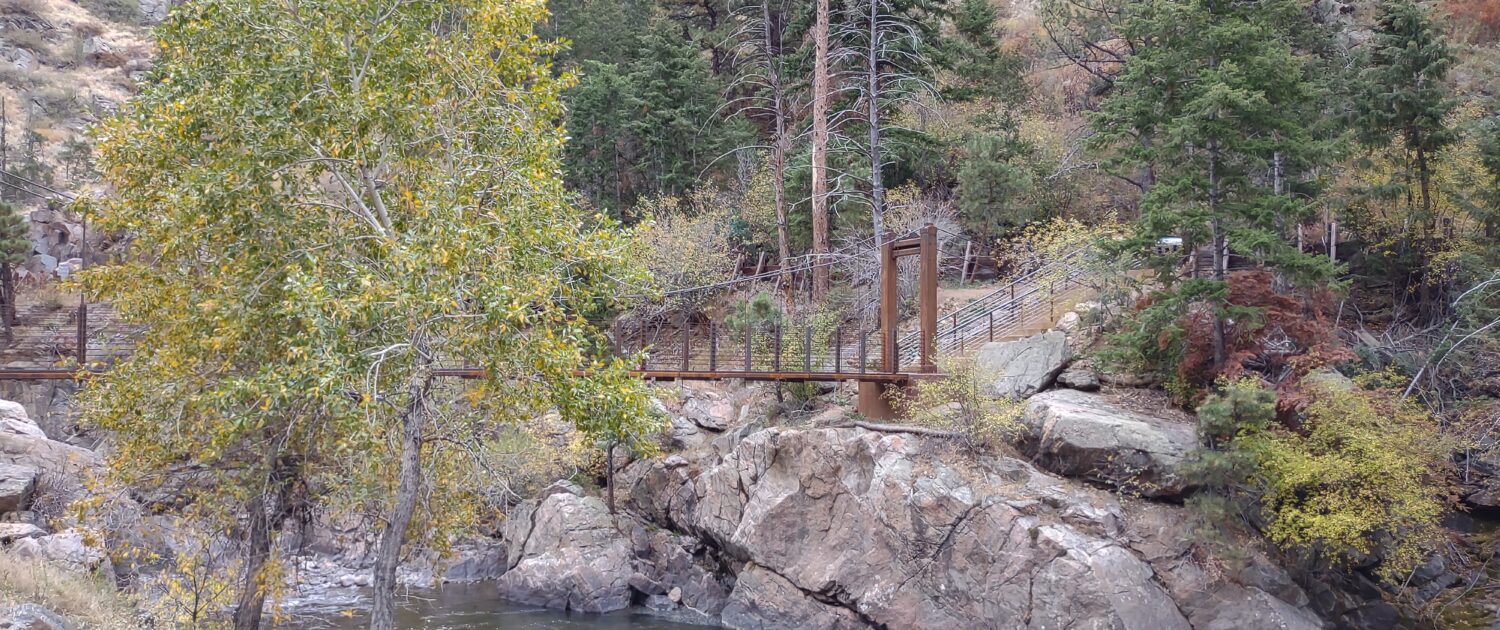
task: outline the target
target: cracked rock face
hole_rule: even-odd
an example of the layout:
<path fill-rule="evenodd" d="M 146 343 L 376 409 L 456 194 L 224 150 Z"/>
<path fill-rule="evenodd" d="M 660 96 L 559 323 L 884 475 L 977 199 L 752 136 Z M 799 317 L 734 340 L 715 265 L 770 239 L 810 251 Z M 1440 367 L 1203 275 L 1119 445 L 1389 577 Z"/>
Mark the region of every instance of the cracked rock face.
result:
<path fill-rule="evenodd" d="M 622 609 L 630 605 L 631 549 L 629 541 L 621 535 L 604 503 L 598 499 L 564 492 L 549 495 L 536 506 L 524 506 L 506 522 L 506 540 L 511 543 L 507 570 L 499 579 L 500 592 L 507 598 L 523 603 L 559 609 L 598 613 Z"/>
<path fill-rule="evenodd" d="M 629 507 L 657 524 L 697 538 L 720 554 L 737 575 L 720 620 L 730 628 L 1069 628 L 1165 630 L 1213 627 L 1303 629 L 1323 625 L 1305 609 L 1306 597 L 1280 569 L 1251 553 L 1257 584 L 1233 583 L 1199 566 L 1184 541 L 1190 539 L 1180 507 L 1148 505 L 1127 510 L 1108 493 L 1056 478 L 1015 459 L 959 456 L 940 441 L 852 429 L 789 430 L 767 429 L 744 436 L 732 449 L 637 463 L 626 474 Z"/>
<path fill-rule="evenodd" d="M 1141 414 L 1118 407 L 1100 395 L 1060 388 L 1039 394 L 1028 401 L 1028 408 L 1022 419 L 1030 434 L 1021 447 L 1044 468 L 1057 474 L 1099 481 L 1149 497 L 1175 497 L 1186 491 L 1186 485 L 1177 475 L 1178 469 L 1198 443 L 1195 425 L 1168 418 Z"/>
<path fill-rule="evenodd" d="M 1066 334 L 1061 331 L 1051 331 L 1027 338 L 1013 341 L 985 343 L 975 354 L 975 367 L 991 383 L 990 394 L 997 397 L 1024 399 L 1049 386 L 1062 370 L 1072 356 Z"/>

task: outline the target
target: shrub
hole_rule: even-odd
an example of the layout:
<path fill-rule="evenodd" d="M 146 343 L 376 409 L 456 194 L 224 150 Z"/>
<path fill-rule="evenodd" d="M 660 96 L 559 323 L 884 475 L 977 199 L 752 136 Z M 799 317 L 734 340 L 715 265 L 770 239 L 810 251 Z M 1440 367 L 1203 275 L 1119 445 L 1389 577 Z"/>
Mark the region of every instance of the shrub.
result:
<path fill-rule="evenodd" d="M 1101 359 L 1112 367 L 1153 371 L 1167 378 L 1183 398 L 1191 398 L 1223 375 L 1232 379 L 1255 374 L 1285 390 L 1313 368 L 1354 360 L 1354 354 L 1342 345 L 1325 313 L 1330 302 L 1325 295 L 1300 296 L 1274 291 L 1275 277 L 1267 271 L 1244 271 L 1231 273 L 1226 286 L 1192 279 L 1171 291 L 1158 291 L 1138 303 L 1136 312 L 1110 337 L 1108 346 L 1101 354 Z M 1226 363 L 1213 366 L 1211 302 L 1226 300 Z"/>
<path fill-rule="evenodd" d="M 95 15 L 116 22 L 135 24 L 142 22 L 143 18 L 138 0 L 79 0 L 79 4 Z"/>
<path fill-rule="evenodd" d="M 1276 419 L 1276 395 L 1256 379 L 1221 380 L 1218 392 L 1208 395 L 1198 408 L 1200 448 L 1192 453 L 1180 470 L 1183 479 L 1198 490 L 1186 500 L 1194 521 L 1194 533 L 1199 542 L 1210 545 L 1215 552 L 1213 556 L 1224 561 L 1234 562 L 1240 557 L 1239 548 L 1230 532 L 1248 532 L 1247 510 L 1253 509 L 1253 501 L 1243 491 L 1251 486 L 1259 465 L 1257 454 L 1238 440 L 1242 437 L 1252 439 L 1268 430 Z"/>
<path fill-rule="evenodd" d="M 1026 407 L 1024 401 L 994 396 L 989 392 L 995 375 L 982 369 L 971 359 L 960 357 L 944 357 L 937 360 L 940 373 L 947 374 L 946 378 L 918 380 L 912 391 L 896 394 L 891 406 L 909 422 L 918 426 L 954 433 L 971 449 L 994 447 L 1011 442 L 1022 430 L 1020 419 Z"/>
<path fill-rule="evenodd" d="M 1350 559 L 1375 553 L 1382 557 L 1381 574 L 1389 579 L 1401 576 L 1424 561 L 1440 538 L 1440 521 L 1452 497 L 1449 456 L 1452 448 L 1427 411 L 1391 390 L 1365 390 L 1320 383 L 1308 387 L 1313 401 L 1305 410 L 1304 432 L 1273 430 L 1242 437 L 1237 443 L 1255 454 L 1264 491 L 1260 504 L 1267 523 L 1265 534 L 1281 546 L 1321 552 L 1336 559 Z"/>

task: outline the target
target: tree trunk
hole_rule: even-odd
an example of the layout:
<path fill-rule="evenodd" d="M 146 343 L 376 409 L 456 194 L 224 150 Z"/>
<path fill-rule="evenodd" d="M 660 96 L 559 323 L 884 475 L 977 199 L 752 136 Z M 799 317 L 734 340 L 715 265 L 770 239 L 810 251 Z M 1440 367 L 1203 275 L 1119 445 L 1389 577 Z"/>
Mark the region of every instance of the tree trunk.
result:
<path fill-rule="evenodd" d="M 274 440 L 266 456 L 267 483 L 265 488 L 246 502 L 247 521 L 245 534 L 247 542 L 244 567 L 241 576 L 241 586 L 232 618 L 235 630 L 258 630 L 261 624 L 266 596 L 266 576 L 262 573 L 270 556 L 273 537 L 285 515 L 293 472 L 281 459 L 279 444 Z"/>
<path fill-rule="evenodd" d="M 1208 192 L 1213 263 L 1213 278 L 1217 283 L 1226 281 L 1227 259 L 1227 243 L 1223 231 L 1223 226 L 1219 217 L 1219 203 L 1218 144 L 1217 140 L 1210 140 L 1208 144 L 1209 159 L 1208 164 L 1209 188 Z M 1212 348 L 1215 369 L 1221 369 L 1226 360 L 1225 325 L 1221 304 L 1215 304 L 1212 325 Z"/>
<path fill-rule="evenodd" d="M 16 325 L 16 293 L 12 266 L 8 263 L 0 263 L 0 318 L 3 322 L 4 335 L 7 342 L 11 341 L 13 337 L 12 326 Z"/>
<path fill-rule="evenodd" d="M 827 158 L 828 126 L 827 114 L 829 85 L 828 68 L 829 24 L 829 0 L 816 0 L 816 19 L 812 34 L 815 41 L 815 56 L 813 85 L 811 178 L 812 226 L 812 250 L 814 267 L 812 271 L 812 291 L 814 299 L 820 299 L 828 293 L 830 283 L 826 257 L 830 250 L 826 168 Z"/>
<path fill-rule="evenodd" d="M 779 56 L 781 52 L 781 26 L 779 22 L 773 22 L 770 10 L 770 0 L 764 0 L 762 4 L 762 18 L 764 25 L 764 42 L 768 80 L 770 84 L 775 127 L 772 145 L 772 183 L 776 217 L 778 252 L 781 272 L 779 281 L 786 305 L 790 307 L 792 300 L 792 280 L 788 264 L 790 257 L 788 226 L 788 210 L 785 195 L 785 167 L 789 141 L 786 128 L 786 101 L 780 75 Z"/>
<path fill-rule="evenodd" d="M 394 630 L 396 574 L 404 541 L 404 536 L 414 514 L 421 483 L 421 452 L 426 417 L 425 400 L 431 381 L 430 376 L 414 377 L 409 389 L 411 400 L 401 417 L 402 427 L 398 482 L 394 508 L 381 537 L 374 568 L 374 589 L 370 630 Z"/>
<path fill-rule="evenodd" d="M 617 441 L 612 441 L 608 448 L 606 458 L 606 470 L 607 504 L 608 510 L 611 515 L 616 514 L 615 487 L 615 449 L 618 443 Z"/>
<path fill-rule="evenodd" d="M 884 227 L 883 215 L 884 209 L 884 192 L 882 180 L 881 145 L 879 99 L 880 92 L 878 54 L 879 31 L 877 27 L 879 0 L 870 0 L 869 25 L 868 68 L 868 100 L 869 150 L 871 166 L 871 204 L 875 251 L 879 251 L 883 243 Z"/>

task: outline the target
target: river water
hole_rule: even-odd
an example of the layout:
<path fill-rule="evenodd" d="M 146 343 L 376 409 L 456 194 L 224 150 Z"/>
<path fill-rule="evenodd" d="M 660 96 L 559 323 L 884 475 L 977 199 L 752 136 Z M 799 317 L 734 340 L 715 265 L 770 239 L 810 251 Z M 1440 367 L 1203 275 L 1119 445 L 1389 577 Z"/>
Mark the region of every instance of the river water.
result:
<path fill-rule="evenodd" d="M 453 585 L 439 589 L 414 591 L 407 594 L 397 615 L 397 628 L 405 630 L 702 630 L 707 626 L 686 623 L 639 611 L 622 611 L 605 615 L 569 613 L 510 603 L 498 598 L 493 584 Z M 359 630 L 367 627 L 367 599 L 353 600 L 335 598 L 324 601 L 303 601 L 287 610 L 291 621 L 275 627 L 299 630 Z"/>

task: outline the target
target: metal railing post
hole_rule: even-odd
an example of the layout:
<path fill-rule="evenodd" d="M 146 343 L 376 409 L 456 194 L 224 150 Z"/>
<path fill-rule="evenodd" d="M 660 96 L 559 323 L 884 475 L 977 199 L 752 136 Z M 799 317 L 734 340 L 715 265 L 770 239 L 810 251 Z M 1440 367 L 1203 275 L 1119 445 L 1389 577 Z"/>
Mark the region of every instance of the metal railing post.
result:
<path fill-rule="evenodd" d="M 709 351 L 709 371 L 713 372 L 717 372 L 717 327 L 712 321 L 709 325 L 710 346 Z"/>
<path fill-rule="evenodd" d="M 840 326 L 835 328 L 834 353 L 834 361 L 832 373 L 839 373 L 841 369 L 842 357 L 842 327 Z"/>
<path fill-rule="evenodd" d="M 804 372 L 811 373 L 812 369 L 812 343 L 813 331 L 811 326 L 806 326 L 804 337 Z"/>

